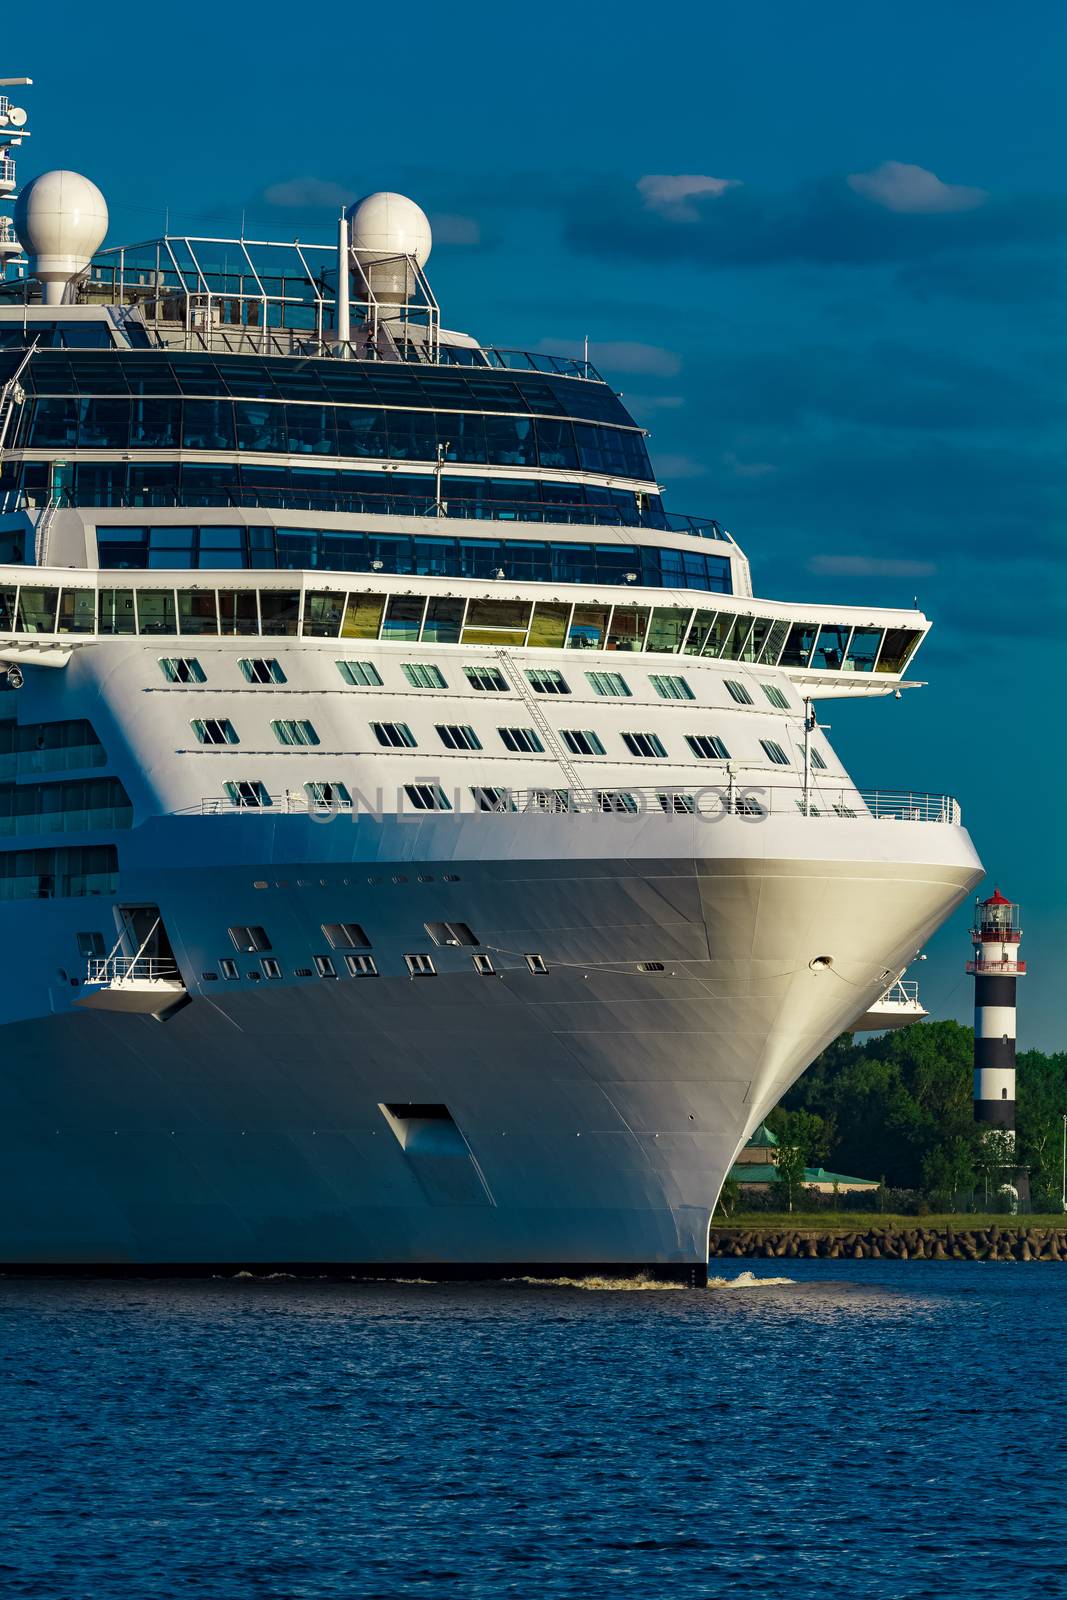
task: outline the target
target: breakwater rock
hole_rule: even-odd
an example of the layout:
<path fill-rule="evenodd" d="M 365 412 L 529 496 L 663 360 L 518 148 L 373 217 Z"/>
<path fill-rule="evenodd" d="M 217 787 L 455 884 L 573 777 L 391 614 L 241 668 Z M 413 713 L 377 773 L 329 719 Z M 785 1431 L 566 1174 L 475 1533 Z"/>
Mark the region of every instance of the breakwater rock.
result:
<path fill-rule="evenodd" d="M 709 1256 L 715 1258 L 857 1259 L 1036 1261 L 1067 1261 L 1067 1229 L 1029 1228 L 1023 1226 L 878 1228 L 873 1227 L 851 1231 L 820 1231 L 817 1226 L 766 1229 L 729 1225 L 711 1229 Z"/>

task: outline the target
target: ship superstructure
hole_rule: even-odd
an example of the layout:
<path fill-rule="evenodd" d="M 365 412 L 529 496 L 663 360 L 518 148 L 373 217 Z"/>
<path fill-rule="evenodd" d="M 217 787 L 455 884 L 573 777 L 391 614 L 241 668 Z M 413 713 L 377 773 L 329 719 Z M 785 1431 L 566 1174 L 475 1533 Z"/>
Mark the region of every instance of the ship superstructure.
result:
<path fill-rule="evenodd" d="M 65 280 L 12 276 L 0 287 L 0 672 L 0 925 L 6 925 L 0 1263 L 171 1267 L 279 1265 L 456 1272 L 603 1266 L 700 1275 L 720 1183 L 747 1135 L 825 1043 L 876 1008 L 916 950 L 981 876 L 953 798 L 857 787 L 816 721 L 814 700 L 898 693 L 929 624 L 919 611 L 757 600 L 745 555 L 719 522 L 667 512 L 641 429 L 589 362 L 500 350 L 444 329 L 428 279 L 429 223 L 412 201 L 379 194 L 340 218 L 336 247 L 170 237 L 116 250 L 83 249 Z M 32 230 L 32 188 L 21 219 L 31 272 L 50 239 Z"/>

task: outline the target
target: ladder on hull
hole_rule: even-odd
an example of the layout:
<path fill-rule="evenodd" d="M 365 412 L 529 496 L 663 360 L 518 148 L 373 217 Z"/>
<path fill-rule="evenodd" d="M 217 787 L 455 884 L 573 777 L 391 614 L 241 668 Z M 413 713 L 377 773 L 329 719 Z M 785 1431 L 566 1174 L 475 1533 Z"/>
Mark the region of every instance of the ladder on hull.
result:
<path fill-rule="evenodd" d="M 544 741 L 546 749 L 556 761 L 565 775 L 574 794 L 578 795 L 584 791 L 585 786 L 565 747 L 538 702 L 536 694 L 530 690 L 524 672 L 513 662 L 509 652 L 501 648 L 497 653 L 498 658 L 504 666 L 511 669 L 508 674 L 518 691 L 538 732 Z"/>
<path fill-rule="evenodd" d="M 51 527 L 61 502 L 52 494 L 39 515 L 35 531 L 35 562 L 38 567 L 48 566 L 48 544 Z"/>

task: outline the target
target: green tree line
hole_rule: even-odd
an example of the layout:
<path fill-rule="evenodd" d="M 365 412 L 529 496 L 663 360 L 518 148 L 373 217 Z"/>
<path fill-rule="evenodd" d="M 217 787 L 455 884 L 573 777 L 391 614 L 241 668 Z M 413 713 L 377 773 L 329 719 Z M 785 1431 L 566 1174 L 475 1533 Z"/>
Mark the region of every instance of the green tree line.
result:
<path fill-rule="evenodd" d="M 804 1165 L 821 1165 L 846 1175 L 881 1178 L 888 1188 L 914 1191 L 947 1210 L 967 1195 L 987 1196 L 1002 1182 L 1003 1149 L 977 1129 L 973 1119 L 973 1031 L 951 1020 L 922 1023 L 861 1042 L 845 1034 L 821 1054 L 767 1120 L 783 1146 L 800 1153 Z M 1067 1111 L 1067 1052 L 1046 1053 L 1034 1050 L 1019 1053 L 1017 1065 L 1017 1160 L 1029 1169 L 1033 1210 L 1059 1210 L 1061 1197 L 1063 1116 Z"/>

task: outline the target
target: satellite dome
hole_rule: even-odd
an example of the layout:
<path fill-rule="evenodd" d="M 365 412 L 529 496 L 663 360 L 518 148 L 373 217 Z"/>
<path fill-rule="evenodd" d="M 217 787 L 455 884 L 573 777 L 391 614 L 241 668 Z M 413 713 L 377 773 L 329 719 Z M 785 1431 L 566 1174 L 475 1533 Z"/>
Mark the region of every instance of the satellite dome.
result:
<path fill-rule="evenodd" d="M 45 304 L 61 304 L 69 281 L 83 271 L 107 234 L 108 210 L 102 193 L 90 179 L 69 170 L 55 170 L 41 174 L 23 188 L 16 203 L 14 221 L 17 235 L 30 260 L 31 273 L 42 283 Z"/>
<path fill-rule="evenodd" d="M 363 198 L 347 210 L 352 248 L 367 262 L 402 255 L 414 256 L 419 266 L 424 267 L 431 253 L 432 234 L 428 218 L 417 204 L 403 195 L 391 192 L 377 192 Z"/>

